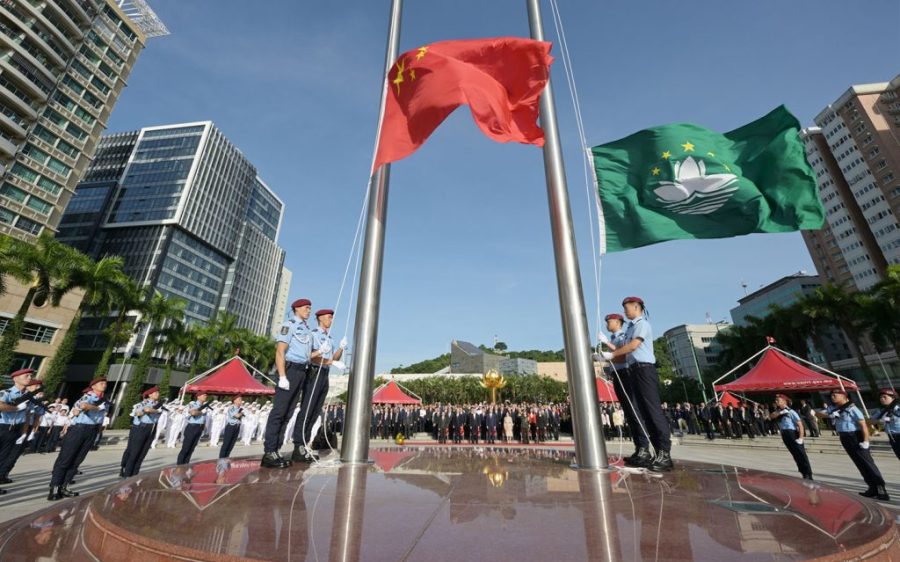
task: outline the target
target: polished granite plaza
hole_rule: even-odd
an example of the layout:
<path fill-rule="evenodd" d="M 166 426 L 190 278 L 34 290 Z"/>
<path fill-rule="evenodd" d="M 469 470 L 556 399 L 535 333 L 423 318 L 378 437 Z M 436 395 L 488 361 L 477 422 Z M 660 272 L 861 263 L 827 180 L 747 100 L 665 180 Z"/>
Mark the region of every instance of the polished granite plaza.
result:
<path fill-rule="evenodd" d="M 900 537 L 891 515 L 877 504 L 850 493 L 788 477 L 728 466 L 683 462 L 663 477 L 613 470 L 608 472 L 572 470 L 572 451 L 513 447 L 409 447 L 372 449 L 372 465 L 338 467 L 326 457 L 320 466 L 297 465 L 285 470 L 260 469 L 258 457 L 208 461 L 148 473 L 121 482 L 98 493 L 50 505 L 49 509 L 0 526 L 0 560 L 118 561 L 219 560 L 644 560 L 900 560 Z"/>

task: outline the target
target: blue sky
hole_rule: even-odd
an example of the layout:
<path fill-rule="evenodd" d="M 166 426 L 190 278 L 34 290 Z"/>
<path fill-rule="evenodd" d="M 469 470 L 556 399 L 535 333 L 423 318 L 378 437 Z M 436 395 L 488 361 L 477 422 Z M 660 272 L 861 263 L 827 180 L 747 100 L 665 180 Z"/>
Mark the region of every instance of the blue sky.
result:
<path fill-rule="evenodd" d="M 173 34 L 149 41 L 109 122 L 110 131 L 210 118 L 243 151 L 287 206 L 281 241 L 294 277 L 291 295 L 312 298 L 315 307 L 334 307 L 365 191 L 373 147 L 389 0 L 345 0 L 338 2 L 203 0 L 152 0 L 152 4 Z M 560 0 L 589 144 L 608 142 L 649 126 L 685 120 L 724 132 L 753 120 L 784 102 L 804 125 L 852 84 L 888 81 L 900 71 L 897 0 L 869 0 L 864 4 L 831 0 L 762 0 L 757 2 Z M 541 152 L 536 147 L 495 144 L 481 135 L 464 108 L 453 114 L 418 153 L 392 167 L 377 366 L 382 370 L 448 352 L 451 338 L 489 344 L 495 334 L 513 349 L 559 349 L 562 342 Z M 623 296 L 640 295 L 647 301 L 657 336 L 674 325 L 727 319 L 746 281 L 751 290 L 798 270 L 814 270 L 799 233 L 704 241 L 678 241 L 606 256 L 602 263 L 601 305 L 604 312 L 616 310 Z M 528 34 L 526 4 L 520 0 L 406 1 L 400 51 L 438 40 Z M 578 137 L 559 56 L 553 74 L 591 331 L 596 331 L 589 220 Z M 350 279 L 334 327 L 344 332 Z M 555 40 L 548 3 L 544 2 L 547 39 Z"/>

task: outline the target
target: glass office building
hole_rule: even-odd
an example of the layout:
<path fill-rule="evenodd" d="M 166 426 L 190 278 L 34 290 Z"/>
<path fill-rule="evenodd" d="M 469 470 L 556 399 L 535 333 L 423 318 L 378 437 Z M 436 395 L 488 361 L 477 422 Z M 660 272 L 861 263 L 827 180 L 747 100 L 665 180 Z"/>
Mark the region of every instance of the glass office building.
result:
<path fill-rule="evenodd" d="M 258 176 L 255 168 L 210 121 L 146 128 L 139 131 L 109 135 L 102 139 L 97 156 L 60 224 L 59 238 L 95 257 L 118 254 L 125 259 L 125 272 L 140 284 L 152 286 L 166 296 L 185 299 L 187 321 L 205 323 L 221 310 L 236 314 L 239 325 L 262 335 L 270 332 L 285 252 L 277 245 L 284 205 Z M 104 319 L 86 320 L 78 343 L 87 348 L 101 347 Z"/>

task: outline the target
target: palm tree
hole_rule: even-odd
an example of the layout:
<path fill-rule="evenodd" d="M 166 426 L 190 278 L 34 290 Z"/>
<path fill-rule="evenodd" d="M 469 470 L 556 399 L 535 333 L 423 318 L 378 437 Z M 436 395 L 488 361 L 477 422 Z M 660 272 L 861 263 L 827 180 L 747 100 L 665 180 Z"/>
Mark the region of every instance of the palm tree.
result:
<path fill-rule="evenodd" d="M 138 330 L 144 329 L 146 334 L 143 346 L 137 360 L 123 400 L 123 411 L 129 411 L 141 398 L 144 383 L 150 368 L 153 352 L 157 347 L 158 340 L 165 332 L 166 325 L 171 322 L 181 322 L 186 302 L 179 298 L 168 298 L 158 291 L 149 287 L 145 291 L 141 316 L 137 326 Z M 131 421 L 125 416 L 121 416 L 116 423 L 116 428 L 127 428 Z"/>
<path fill-rule="evenodd" d="M 161 397 L 168 397 L 171 384 L 171 375 L 173 367 L 173 362 L 180 355 L 189 350 L 192 344 L 189 327 L 182 320 L 174 320 L 161 332 L 162 341 L 158 344 L 166 358 L 163 376 L 159 384 Z"/>
<path fill-rule="evenodd" d="M 863 322 L 863 315 L 864 311 L 861 296 L 857 293 L 849 293 L 844 285 L 826 284 L 816 289 L 814 293 L 808 296 L 801 301 L 803 308 L 809 316 L 824 324 L 829 324 L 841 329 L 850 344 L 870 387 L 870 391 L 874 393 L 878 387 L 877 380 L 866 359 L 862 347 L 862 341 L 866 331 L 866 326 Z"/>
<path fill-rule="evenodd" d="M 30 287 L 15 316 L 8 324 L 0 341 L 0 372 L 8 372 L 13 363 L 16 349 L 25 323 L 25 317 L 32 304 L 42 306 L 48 301 L 57 307 L 63 295 L 70 290 L 69 279 L 81 254 L 72 248 L 57 241 L 49 231 L 44 231 L 33 244 L 16 240 L 8 242 L 4 254 L 4 273 L 10 275 Z"/>
<path fill-rule="evenodd" d="M 888 268 L 885 278 L 870 290 L 865 301 L 866 307 L 866 317 L 870 319 L 873 326 L 872 335 L 874 344 L 881 349 L 892 347 L 900 358 L 900 265 L 893 265 Z"/>
<path fill-rule="evenodd" d="M 143 301 L 143 290 L 130 278 L 123 275 L 111 289 L 110 295 L 113 303 L 112 308 L 119 310 L 115 320 L 106 330 L 107 340 L 107 345 L 95 371 L 94 377 L 106 376 L 115 349 L 127 343 L 131 336 L 133 331 L 131 326 L 125 326 L 128 313 L 137 309 Z"/>
<path fill-rule="evenodd" d="M 66 334 L 43 377 L 45 392 L 52 395 L 64 380 L 65 371 L 74 352 L 79 323 L 85 314 L 108 314 L 114 306 L 115 289 L 122 283 L 125 276 L 123 272 L 124 261 L 120 256 L 105 257 L 96 262 L 81 254 L 75 264 L 67 286 L 61 286 L 57 292 L 67 291 L 76 288 L 84 289 L 84 294 L 81 303 L 69 325 Z"/>

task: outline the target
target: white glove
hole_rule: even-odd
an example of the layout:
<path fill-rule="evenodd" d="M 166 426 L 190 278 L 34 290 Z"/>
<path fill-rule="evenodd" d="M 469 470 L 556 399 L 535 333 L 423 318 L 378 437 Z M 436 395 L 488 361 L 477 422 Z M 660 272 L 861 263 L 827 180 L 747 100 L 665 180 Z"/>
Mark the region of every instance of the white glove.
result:
<path fill-rule="evenodd" d="M 16 441 L 16 445 L 20 445 L 25 441 L 26 435 L 22 434 Z"/>
<path fill-rule="evenodd" d="M 599 334 L 598 339 L 601 343 L 608 344 L 611 342 L 604 332 L 601 331 Z"/>
<path fill-rule="evenodd" d="M 864 441 L 860 443 L 860 447 L 861 449 L 868 450 L 869 448 L 869 443 L 868 441 Z"/>
<path fill-rule="evenodd" d="M 798 445 L 803 445 L 804 441 L 803 439 L 797 439 L 795 440 Z"/>
<path fill-rule="evenodd" d="M 325 340 L 321 345 L 318 350 L 321 354 L 326 354 L 332 351 L 332 346 L 330 342 L 331 341 Z"/>
<path fill-rule="evenodd" d="M 339 344 L 339 348 L 342 350 L 346 349 L 347 345 L 348 345 L 348 341 L 346 337 L 343 337 L 340 342 Z"/>
<path fill-rule="evenodd" d="M 840 417 L 840 413 L 836 411 L 830 414 L 830 417 L 833 419 L 837 419 Z"/>
<path fill-rule="evenodd" d="M 107 408 L 107 404 L 104 402 L 99 405 L 97 409 L 100 411 L 105 411 Z M 143 414 L 143 411 L 142 412 Z"/>
<path fill-rule="evenodd" d="M 286 376 L 280 376 L 279 379 L 277 386 L 281 389 L 284 390 L 290 390 L 290 385 L 288 380 Z"/>
<path fill-rule="evenodd" d="M 333 361 L 332 360 L 331 366 L 342 370 L 346 369 L 346 366 L 344 362 L 337 360 Z"/>
<path fill-rule="evenodd" d="M 613 353 L 609 352 L 604 352 L 600 354 L 604 359 L 608 361 L 612 361 L 613 359 Z"/>
<path fill-rule="evenodd" d="M 29 403 L 26 401 L 21 403 L 16 407 L 17 411 L 22 411 L 26 409 L 28 407 Z"/>
<path fill-rule="evenodd" d="M 602 360 L 602 356 L 601 355 L 597 353 L 593 353 L 592 356 L 592 360 L 596 362 L 598 362 Z"/>
<path fill-rule="evenodd" d="M 780 415 L 786 415 L 790 412 L 789 411 L 788 409 L 784 409 L 780 411 Z"/>
<path fill-rule="evenodd" d="M 29 434 L 27 438 L 27 441 L 31 441 L 34 439 L 35 435 L 35 433 L 33 432 Z"/>

